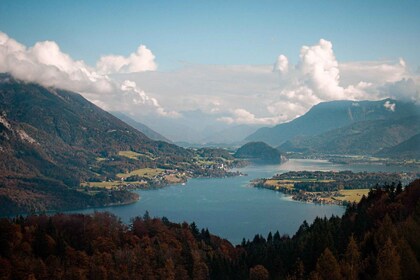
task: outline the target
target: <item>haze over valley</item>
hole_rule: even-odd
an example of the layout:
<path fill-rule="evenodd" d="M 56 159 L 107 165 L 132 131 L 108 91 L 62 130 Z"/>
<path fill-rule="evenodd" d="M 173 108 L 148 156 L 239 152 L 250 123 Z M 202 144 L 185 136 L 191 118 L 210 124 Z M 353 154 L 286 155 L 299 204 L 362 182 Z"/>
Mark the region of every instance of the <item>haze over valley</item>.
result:
<path fill-rule="evenodd" d="M 420 227 L 420 28 L 420 2 L 414 1 L 217 1 L 14 1 L 0 3 L 0 279 L 420 279 L 420 249 L 418 238 Z"/>

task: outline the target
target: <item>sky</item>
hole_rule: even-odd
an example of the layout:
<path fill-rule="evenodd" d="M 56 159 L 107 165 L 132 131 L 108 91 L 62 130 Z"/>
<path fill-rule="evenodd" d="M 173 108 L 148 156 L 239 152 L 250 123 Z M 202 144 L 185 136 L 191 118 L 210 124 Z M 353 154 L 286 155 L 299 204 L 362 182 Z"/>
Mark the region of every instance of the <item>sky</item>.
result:
<path fill-rule="evenodd" d="M 159 123 L 186 123 L 196 129 L 210 127 L 224 128 L 234 125 L 273 125 L 290 120 L 304 113 L 319 102 L 343 99 L 378 99 L 390 97 L 415 101 L 420 100 L 420 51 L 420 1 L 175 1 L 37 1 L 3 0 L 0 4 L 0 71 L 12 73 L 17 78 L 76 91 L 104 109 L 123 111 L 137 119 L 159 127 Z M 192 111 L 196 120 L 191 120 Z"/>

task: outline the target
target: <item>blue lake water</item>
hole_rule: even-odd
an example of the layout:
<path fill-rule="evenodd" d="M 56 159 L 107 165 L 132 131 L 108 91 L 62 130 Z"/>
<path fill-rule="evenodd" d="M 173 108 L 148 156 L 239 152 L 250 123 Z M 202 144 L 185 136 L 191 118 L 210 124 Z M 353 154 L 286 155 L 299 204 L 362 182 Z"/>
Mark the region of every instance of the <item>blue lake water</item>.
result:
<path fill-rule="evenodd" d="M 165 217 L 174 222 L 195 222 L 199 228 L 208 228 L 210 232 L 227 239 L 234 244 L 239 244 L 243 238 L 252 239 L 257 233 L 265 236 L 270 232 L 278 231 L 282 234 L 293 235 L 305 219 L 309 224 L 318 216 L 342 215 L 345 211 L 344 207 L 332 205 L 320 205 L 293 201 L 289 197 L 274 191 L 249 187 L 250 180 L 257 178 L 270 177 L 277 173 L 306 170 L 312 171 L 345 170 L 351 170 L 355 172 L 366 171 L 401 171 L 384 165 L 340 165 L 321 160 L 303 160 L 293 159 L 281 165 L 252 165 L 238 170 L 249 175 L 227 178 L 205 178 L 191 179 L 184 185 L 174 185 L 155 190 L 141 190 L 137 191 L 141 198 L 138 202 L 130 205 L 100 208 L 96 211 L 108 211 L 118 216 L 125 222 L 129 222 L 131 218 L 143 215 L 147 209 L 152 217 Z M 89 209 L 76 212 L 89 213 L 95 210 Z"/>

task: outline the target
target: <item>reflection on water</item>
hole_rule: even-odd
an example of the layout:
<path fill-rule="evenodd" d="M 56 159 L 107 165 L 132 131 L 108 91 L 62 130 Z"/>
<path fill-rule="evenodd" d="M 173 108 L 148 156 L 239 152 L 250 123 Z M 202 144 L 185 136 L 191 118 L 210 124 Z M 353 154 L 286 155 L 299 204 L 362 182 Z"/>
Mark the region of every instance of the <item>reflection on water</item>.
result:
<path fill-rule="evenodd" d="M 201 228 L 208 228 L 210 232 L 227 239 L 235 244 L 241 243 L 242 238 L 251 239 L 256 234 L 267 235 L 269 231 L 274 232 L 278 230 L 281 234 L 293 234 L 304 220 L 311 222 L 317 216 L 342 215 L 345 209 L 339 206 L 331 205 L 317 205 L 294 201 L 280 193 L 264 189 L 258 189 L 249 187 L 250 180 L 263 177 L 270 177 L 277 173 L 306 170 L 313 171 L 318 170 L 325 171 L 329 170 L 376 171 L 389 171 L 387 166 L 379 165 L 345 165 L 335 164 L 322 160 L 291 160 L 281 165 L 252 165 L 239 170 L 248 175 L 228 178 L 191 179 L 184 185 L 175 185 L 156 190 L 142 191 L 137 191 L 142 198 L 136 203 L 124 206 L 102 208 L 97 211 L 109 211 L 120 217 L 125 222 L 129 222 L 131 218 L 144 214 L 147 209 L 151 216 L 160 217 L 164 216 L 175 222 L 195 222 Z M 89 213 L 95 210 L 85 210 L 77 212 Z"/>

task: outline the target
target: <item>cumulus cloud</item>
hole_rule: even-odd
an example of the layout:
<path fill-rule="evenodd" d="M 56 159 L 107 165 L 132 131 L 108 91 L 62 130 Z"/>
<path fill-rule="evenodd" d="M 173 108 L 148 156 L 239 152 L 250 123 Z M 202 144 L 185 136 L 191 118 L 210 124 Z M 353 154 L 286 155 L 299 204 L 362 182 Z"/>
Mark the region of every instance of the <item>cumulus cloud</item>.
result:
<path fill-rule="evenodd" d="M 288 72 L 288 59 L 286 56 L 282 55 L 279 55 L 276 62 L 274 65 L 273 71 L 275 72 L 279 72 L 283 74 Z"/>
<path fill-rule="evenodd" d="M 96 66 L 99 73 L 103 74 L 122 73 L 126 73 L 148 71 L 153 71 L 157 69 L 157 65 L 155 62 L 155 57 L 151 51 L 145 45 L 140 45 L 135 53 L 133 53 L 126 57 L 115 55 L 102 56 L 98 62 Z"/>
<path fill-rule="evenodd" d="M 403 78 L 400 80 L 393 83 L 387 83 L 380 88 L 380 95 L 384 97 L 390 97 L 396 99 L 404 100 L 414 102 L 420 102 L 420 78 L 418 75 L 417 77 L 407 78 Z"/>
<path fill-rule="evenodd" d="M 339 74 L 338 63 L 333 52 L 332 43 L 326 40 L 320 39 L 319 44 L 310 47 L 306 46 L 303 46 L 300 53 L 300 61 L 297 67 L 300 75 L 299 79 L 302 84 L 306 85 L 309 89 L 313 91 L 316 96 L 323 100 L 332 99 L 345 99 L 344 90 L 339 84 L 340 77 Z"/>
<path fill-rule="evenodd" d="M 265 124 L 263 125 L 271 124 L 275 124 L 282 120 L 282 116 L 270 117 L 257 117 L 252 113 L 244 109 L 240 108 L 232 111 L 232 116 L 228 117 L 221 117 L 217 120 L 230 124 L 234 123 L 239 124 Z"/>
<path fill-rule="evenodd" d="M 111 56 L 102 57 L 95 68 L 89 66 L 82 60 L 74 60 L 67 54 L 62 52 L 57 44 L 52 41 L 37 42 L 33 47 L 28 48 L 0 31 L 0 72 L 8 72 L 18 79 L 39 83 L 45 86 L 59 88 L 79 92 L 97 105 L 107 110 L 116 110 L 137 111 L 142 110 L 149 113 L 153 113 L 163 116 L 176 116 L 175 112 L 169 112 L 160 105 L 156 98 L 151 97 L 133 83 L 127 82 L 121 83 L 111 78 L 106 74 L 118 72 L 136 72 L 156 69 L 155 58 L 151 51 L 142 45 L 132 54 L 127 57 Z"/>
<path fill-rule="evenodd" d="M 63 53 L 55 42 L 49 41 L 39 42 L 31 47 L 26 47 L 0 31 L 0 72 L 8 72 L 20 79 L 80 92 L 84 96 L 104 109 L 124 111 L 134 116 L 158 116 L 175 118 L 187 111 L 199 110 L 207 117 L 206 122 L 210 127 L 210 119 L 214 121 L 214 126 L 242 124 L 272 125 L 291 120 L 304 113 L 319 102 L 343 99 L 357 100 L 377 100 L 389 97 L 420 102 L 420 73 L 412 73 L 404 60 L 400 57 L 393 61 L 365 61 L 339 62 L 335 55 L 332 42 L 322 39 L 314 45 L 304 46 L 300 49 L 297 64 L 284 55 L 279 55 L 273 65 L 196 65 L 186 64 L 178 69 L 164 72 L 156 71 L 157 67 L 153 53 L 146 46 L 141 46 L 134 52 L 126 56 L 112 55 L 102 56 L 93 68 L 84 62 L 72 59 L 70 55 Z M 203 118 L 193 122 L 197 129 L 203 129 Z"/>
<path fill-rule="evenodd" d="M 300 52 L 299 61 L 296 65 L 287 65 L 288 58 L 281 54 L 273 66 L 280 76 L 279 85 L 279 92 L 273 98 L 273 103 L 267 106 L 267 110 L 274 115 L 282 114 L 287 116 L 286 120 L 291 119 L 298 115 L 305 113 L 308 109 L 319 102 L 335 100 L 360 100 L 364 99 L 373 100 L 391 97 L 392 98 L 416 101 L 420 100 L 419 91 L 420 86 L 419 77 L 415 77 L 409 72 L 405 61 L 401 58 L 396 61 L 379 61 L 357 62 L 339 63 L 334 54 L 332 42 L 322 39 L 315 45 L 302 47 Z M 391 110 L 396 108 L 390 104 L 387 108 Z M 279 67 L 282 63 L 288 67 Z M 289 69 L 286 72 L 280 69 Z"/>
<path fill-rule="evenodd" d="M 148 105 L 154 108 L 156 108 L 157 113 L 162 116 L 166 116 L 179 117 L 179 113 L 172 111 L 173 112 L 168 112 L 163 108 L 159 105 L 159 103 L 156 98 L 153 98 L 149 96 L 143 91 L 138 89 L 136 83 L 132 81 L 128 80 L 125 80 L 121 85 L 121 89 L 124 93 L 124 95 L 128 95 L 130 101 L 131 99 L 135 105 L 142 104 Z"/>
<path fill-rule="evenodd" d="M 146 92 L 153 92 L 161 102 L 164 107 L 176 108 L 181 111 L 198 109 L 209 114 L 218 113 L 215 117 L 219 122 L 233 124 L 259 124 L 270 125 L 291 120 L 305 113 L 314 105 L 320 102 L 343 99 L 350 100 L 376 100 L 390 98 L 419 101 L 420 76 L 410 72 L 404 60 L 400 59 L 393 61 L 361 61 L 340 63 L 335 56 L 332 43 L 326 40 L 320 40 L 317 44 L 310 46 L 303 46 L 300 51 L 299 59 L 296 64 L 291 64 L 286 56 L 280 55 L 273 65 L 185 65 L 182 69 L 166 72 L 148 72 L 125 74 L 122 78 L 127 77 L 141 85 Z"/>

